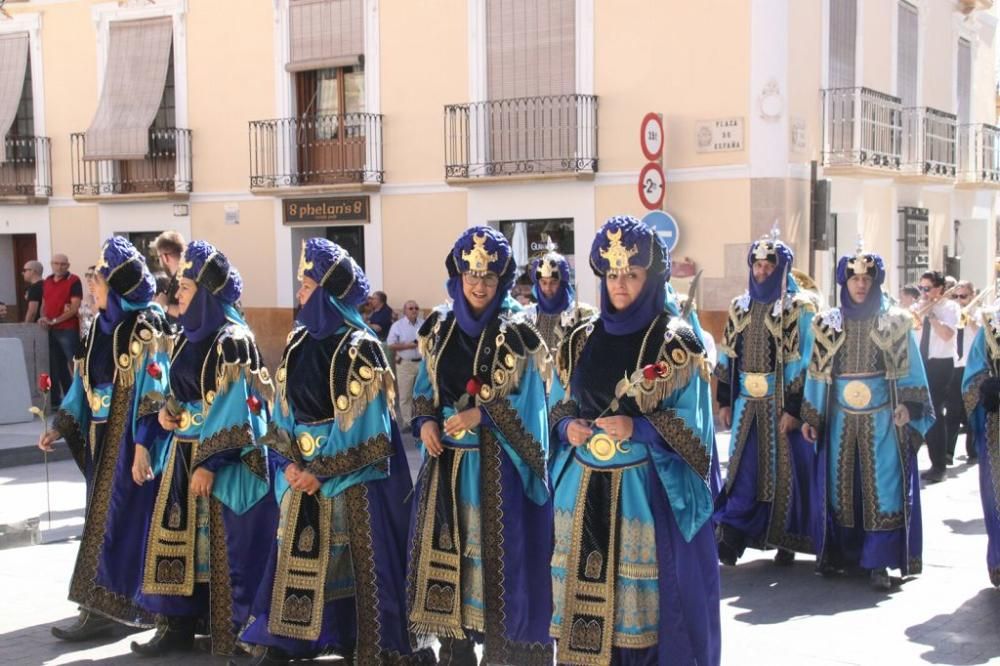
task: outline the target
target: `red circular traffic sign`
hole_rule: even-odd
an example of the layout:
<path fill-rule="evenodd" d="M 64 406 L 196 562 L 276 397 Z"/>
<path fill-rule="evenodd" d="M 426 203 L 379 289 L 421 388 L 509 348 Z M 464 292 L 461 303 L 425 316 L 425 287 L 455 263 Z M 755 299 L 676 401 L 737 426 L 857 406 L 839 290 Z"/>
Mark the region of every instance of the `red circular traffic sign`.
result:
<path fill-rule="evenodd" d="M 665 179 L 664 174 L 660 165 L 654 162 L 649 162 L 641 171 L 639 176 L 638 187 L 640 200 L 644 207 L 649 210 L 656 210 L 660 208 L 664 199 L 665 189 Z"/>
<path fill-rule="evenodd" d="M 640 126 L 640 146 L 643 153 L 647 160 L 654 161 L 659 161 L 663 153 L 664 141 L 664 132 L 661 117 L 656 113 L 650 112 L 645 115 Z"/>

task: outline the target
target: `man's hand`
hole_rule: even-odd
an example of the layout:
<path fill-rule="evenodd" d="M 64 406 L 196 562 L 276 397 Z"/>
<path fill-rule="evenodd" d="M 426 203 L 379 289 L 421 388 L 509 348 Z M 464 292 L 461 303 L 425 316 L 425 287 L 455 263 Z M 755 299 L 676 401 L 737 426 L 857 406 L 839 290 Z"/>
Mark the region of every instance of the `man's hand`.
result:
<path fill-rule="evenodd" d="M 812 443 L 816 442 L 818 438 L 818 432 L 816 428 L 812 426 L 807 423 L 803 423 L 801 427 L 801 432 L 804 438 L 808 441 Z"/>
<path fill-rule="evenodd" d="M 428 420 L 423 423 L 420 432 L 420 438 L 430 456 L 437 457 L 443 452 L 444 448 L 440 438 L 441 434 L 439 424 L 434 420 Z"/>
<path fill-rule="evenodd" d="M 603 430 L 614 439 L 623 441 L 629 439 L 633 433 L 634 424 L 632 418 L 627 416 L 611 416 L 600 418 L 595 420 L 594 424 Z"/>
<path fill-rule="evenodd" d="M 566 431 L 567 439 L 572 446 L 577 447 L 585 443 L 593 434 L 588 422 L 582 419 L 574 419 L 568 423 Z"/>
<path fill-rule="evenodd" d="M 799 429 L 803 423 L 801 421 L 785 411 L 781 416 L 779 423 L 779 427 L 780 431 L 787 434 Z"/>
<path fill-rule="evenodd" d="M 208 498 L 211 493 L 214 480 L 214 473 L 202 468 L 197 468 L 193 473 L 190 484 L 190 491 L 197 497 L 201 497 Z"/>
<path fill-rule="evenodd" d="M 312 495 L 319 491 L 321 484 L 317 477 L 312 473 L 306 470 L 300 470 L 297 475 L 295 480 L 290 486 L 295 490 L 304 492 L 308 495 Z"/>
<path fill-rule="evenodd" d="M 728 407 L 719 407 L 719 415 L 720 421 L 725 428 L 731 428 L 733 419 L 732 408 L 727 406 Z"/>
<path fill-rule="evenodd" d="M 165 405 L 158 413 L 158 421 L 163 430 L 172 431 L 180 427 L 180 417 L 171 415 L 171 414 L 167 409 Z"/>
<path fill-rule="evenodd" d="M 145 446 L 137 443 L 135 449 L 135 453 L 132 468 L 132 476 L 133 480 L 137 485 L 141 486 L 147 481 L 154 479 L 151 469 L 149 453 Z"/>
<path fill-rule="evenodd" d="M 51 325 L 51 321 L 44 317 L 40 317 L 38 321 L 39 326 L 44 330 L 48 330 Z"/>
<path fill-rule="evenodd" d="M 473 407 L 454 414 L 444 421 L 444 427 L 445 435 L 457 439 L 460 433 L 480 426 L 482 416 L 479 407 Z"/>
<path fill-rule="evenodd" d="M 38 448 L 47 453 L 53 452 L 55 450 L 54 443 L 63 437 L 61 435 L 57 430 L 48 430 L 41 434 L 38 441 Z"/>
<path fill-rule="evenodd" d="M 904 404 L 899 404 L 893 412 L 893 421 L 896 427 L 902 427 L 909 423 L 910 419 L 909 411 Z"/>

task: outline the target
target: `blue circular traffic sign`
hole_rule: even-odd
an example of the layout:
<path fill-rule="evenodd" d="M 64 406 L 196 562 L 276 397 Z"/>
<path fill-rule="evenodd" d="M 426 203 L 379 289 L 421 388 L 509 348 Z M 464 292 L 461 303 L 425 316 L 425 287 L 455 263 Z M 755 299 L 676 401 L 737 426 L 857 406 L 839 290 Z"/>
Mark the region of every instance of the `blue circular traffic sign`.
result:
<path fill-rule="evenodd" d="M 642 218 L 642 222 L 654 230 L 663 240 L 669 252 L 672 252 L 677 245 L 679 238 L 679 226 L 677 222 L 670 214 L 663 211 L 656 210 L 648 213 Z"/>

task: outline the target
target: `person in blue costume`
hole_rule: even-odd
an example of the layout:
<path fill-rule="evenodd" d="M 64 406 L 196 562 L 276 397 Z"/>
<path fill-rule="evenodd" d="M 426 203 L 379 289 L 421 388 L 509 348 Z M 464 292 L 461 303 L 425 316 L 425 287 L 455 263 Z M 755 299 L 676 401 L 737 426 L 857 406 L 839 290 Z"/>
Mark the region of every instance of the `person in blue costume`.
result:
<path fill-rule="evenodd" d="M 411 647 L 405 608 L 405 565 L 411 479 L 400 436 L 390 409 L 395 397 L 393 376 L 379 339 L 365 323 L 357 308 L 366 301 L 371 288 L 363 271 L 343 248 L 321 237 L 304 242 L 298 270 L 299 326 L 292 331 L 276 373 L 276 397 L 266 442 L 275 458 L 274 490 L 281 509 L 281 523 L 255 601 L 251 620 L 240 640 L 263 648 L 252 662 L 258 666 L 335 651 L 357 664 L 414 664 L 435 663 L 432 649 Z"/>
<path fill-rule="evenodd" d="M 446 255 L 447 291 L 453 302 L 434 308 L 419 333 L 423 358 L 415 386 L 413 430 L 425 455 L 416 486 L 408 576 L 408 603 L 411 628 L 417 636 L 436 636 L 441 644 L 439 662 L 459 665 L 476 664 L 475 643 L 482 643 L 484 664 L 551 665 L 554 646 L 547 632 L 552 600 L 547 558 L 552 546 L 552 508 L 547 473 L 548 434 L 545 389 L 548 352 L 537 330 L 529 323 L 509 294 L 516 273 L 510 245 L 501 233 L 486 226 L 466 229 Z"/>
<path fill-rule="evenodd" d="M 537 302 L 526 307 L 525 312 L 530 322 L 538 329 L 550 352 L 554 351 L 566 330 L 572 328 L 580 321 L 597 313 L 592 306 L 577 303 L 569 264 L 564 256 L 554 251 L 550 251 L 533 260 L 528 271 L 532 286 L 532 294 Z"/>
<path fill-rule="evenodd" d="M 1000 418 L 997 413 L 1000 406 L 1000 310 L 997 302 L 991 307 L 985 308 L 979 313 L 980 327 L 969 350 L 962 383 L 962 393 L 970 431 L 966 436 L 972 438 L 979 463 L 979 481 L 986 531 L 988 537 L 986 559 L 989 578 L 992 585 L 1000 587 Z"/>
<path fill-rule="evenodd" d="M 62 640 L 82 640 L 108 633 L 114 621 L 146 628 L 154 624 L 154 617 L 135 603 L 143 572 L 135 554 L 141 551 L 146 519 L 151 512 L 155 496 L 154 486 L 139 487 L 133 484 L 131 470 L 137 445 L 146 440 L 138 419 L 153 411 L 151 398 L 164 392 L 171 339 L 164 311 L 152 302 L 156 284 L 142 256 L 125 238 L 114 236 L 103 244 L 93 283 L 94 295 L 99 314 L 75 363 L 73 382 L 54 419 L 51 428 L 40 437 L 39 448 L 52 452 L 54 442 L 63 436 L 86 480 L 87 495 L 86 516 L 68 597 L 82 609 L 76 622 L 69 628 L 52 627 L 52 633 Z"/>
<path fill-rule="evenodd" d="M 653 664 L 716 665 L 721 662 L 719 574 L 712 521 L 713 499 L 711 479 L 715 446 L 709 378 L 703 347 L 691 326 L 666 310 L 670 259 L 662 240 L 653 230 L 632 216 L 615 216 L 604 223 L 591 245 L 590 266 L 601 281 L 600 315 L 568 332 L 556 355 L 558 378 L 550 394 L 553 456 L 550 466 L 555 506 L 555 545 L 551 566 L 555 607 L 549 631 L 558 641 L 559 664 Z"/>
<path fill-rule="evenodd" d="M 142 656 L 153 656 L 191 648 L 196 630 L 210 634 L 213 654 L 235 654 L 238 631 L 245 621 L 263 569 L 278 514 L 274 503 L 266 500 L 268 482 L 266 449 L 256 441 L 265 434 L 267 415 L 262 405 L 274 390 L 253 335 L 236 306 L 242 291 L 242 279 L 225 255 L 205 241 L 188 243 L 180 263 L 178 296 L 181 328 L 171 357 L 168 390 L 151 396 L 155 411 L 139 417 L 149 434 L 137 448 L 132 474 L 136 486 L 144 488 L 150 479 L 157 480 L 156 503 L 147 519 L 146 544 L 132 555 L 144 569 L 139 604 L 147 611 L 162 616 L 155 634 L 147 643 L 131 643 L 132 652 Z"/>
<path fill-rule="evenodd" d="M 735 565 L 747 546 L 760 549 L 778 547 L 775 564 L 791 565 L 796 552 L 812 554 L 810 495 L 815 458 L 814 447 L 801 437 L 800 405 L 812 344 L 811 322 L 817 308 L 811 298 L 801 292 L 791 272 L 794 256 L 791 248 L 772 234 L 751 244 L 747 257 L 749 271 L 748 290 L 731 302 L 715 371 L 720 421 L 732 431 L 727 477 L 716 511 L 719 560 L 725 565 Z"/>
<path fill-rule="evenodd" d="M 813 349 L 809 363 L 802 406 L 802 434 L 817 446 L 817 463 L 813 487 L 814 526 L 812 531 L 820 573 L 830 576 L 858 566 L 868 571 L 873 589 L 888 590 L 893 585 L 887 569 L 898 569 L 905 575 L 920 574 L 922 545 L 920 494 L 916 455 L 923 438 L 935 418 L 923 365 L 915 336 L 911 334 L 913 320 L 909 312 L 891 305 L 880 289 L 886 276 L 882 258 L 859 247 L 854 255 L 841 256 L 837 266 L 837 281 L 840 286 L 840 306 L 822 312 L 813 318 Z"/>

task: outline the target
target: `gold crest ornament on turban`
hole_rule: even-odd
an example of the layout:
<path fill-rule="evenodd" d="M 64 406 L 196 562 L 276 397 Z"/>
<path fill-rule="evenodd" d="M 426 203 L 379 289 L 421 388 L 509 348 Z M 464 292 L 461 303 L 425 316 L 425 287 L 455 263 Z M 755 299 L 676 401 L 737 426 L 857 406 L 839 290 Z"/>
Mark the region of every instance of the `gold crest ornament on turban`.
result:
<path fill-rule="evenodd" d="M 539 264 L 539 276 L 542 278 L 551 278 L 553 277 L 560 278 L 559 269 L 558 265 L 554 262 L 543 258 Z"/>
<path fill-rule="evenodd" d="M 106 252 L 108 245 L 107 241 L 102 247 L 99 261 L 94 268 L 98 271 L 109 268 L 106 257 Z"/>
<path fill-rule="evenodd" d="M 302 243 L 301 250 L 297 272 L 298 281 L 302 281 L 305 276 L 305 272 L 312 269 L 315 263 L 306 261 L 306 254 L 305 256 L 306 244 L 304 240 Z"/>
<path fill-rule="evenodd" d="M 609 230 L 605 233 L 610 243 L 607 250 L 601 249 L 600 256 L 608 261 L 609 265 L 608 270 L 612 272 L 624 271 L 628 268 L 630 258 L 638 253 L 638 249 L 635 245 L 630 249 L 625 248 L 621 242 L 622 230 L 620 229 L 615 232 Z"/>
<path fill-rule="evenodd" d="M 189 260 L 182 256 L 179 262 L 178 272 L 178 276 L 183 276 L 186 271 L 193 268 L 193 262 Z"/>
<path fill-rule="evenodd" d="M 758 242 L 754 251 L 754 260 L 768 260 L 769 256 L 775 252 L 773 244 L 767 241 L 762 240 Z"/>
<path fill-rule="evenodd" d="M 853 274 L 858 275 L 867 273 L 869 269 L 873 267 L 875 263 L 873 259 L 865 255 L 862 236 L 859 232 L 856 243 L 855 256 L 847 262 L 847 267 Z"/>
<path fill-rule="evenodd" d="M 486 236 L 477 234 L 473 237 L 474 245 L 470 252 L 462 252 L 461 256 L 463 261 L 467 262 L 469 266 L 469 272 L 475 275 L 482 275 L 489 272 L 489 263 L 495 261 L 499 258 L 496 253 L 489 254 L 485 248 Z"/>

